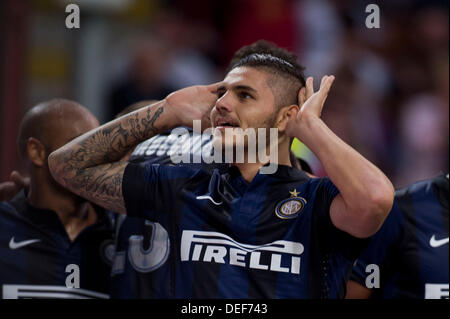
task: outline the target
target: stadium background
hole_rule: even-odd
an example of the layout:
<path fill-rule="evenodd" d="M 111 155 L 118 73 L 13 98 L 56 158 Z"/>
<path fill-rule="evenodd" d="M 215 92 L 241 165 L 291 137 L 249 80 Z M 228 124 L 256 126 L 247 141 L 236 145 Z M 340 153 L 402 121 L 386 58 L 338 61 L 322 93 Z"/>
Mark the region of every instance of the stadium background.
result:
<path fill-rule="evenodd" d="M 260 39 L 265 39 L 296 52 L 302 65 L 307 67 L 306 74 L 318 77 L 325 74 L 336 74 L 336 80 L 325 106 L 323 118 L 337 134 L 383 170 L 397 187 L 434 175 L 441 171 L 448 172 L 449 88 L 449 22 L 448 1 L 405 0 L 385 1 L 306 0 L 302 1 L 280 0 L 234 0 L 222 1 L 200 0 L 179 1 L 173 0 L 111 0 L 105 1 L 83 0 L 2 0 L 0 4 L 0 54 L 1 62 L 0 121 L 0 181 L 5 181 L 13 169 L 19 168 L 15 142 L 21 117 L 27 109 L 39 102 L 55 97 L 74 99 L 87 107 L 103 122 L 131 103 L 144 99 L 162 99 L 169 92 L 188 85 L 205 84 L 222 79 L 224 70 L 233 52 L 240 47 Z M 78 4 L 81 12 L 80 29 L 67 29 L 65 8 L 68 3 Z M 381 21 L 379 30 L 365 27 L 366 6 L 371 3 L 379 4 Z M 316 174 L 323 175 L 323 170 L 315 157 L 300 143 L 296 143 L 294 152 L 309 162 Z"/>

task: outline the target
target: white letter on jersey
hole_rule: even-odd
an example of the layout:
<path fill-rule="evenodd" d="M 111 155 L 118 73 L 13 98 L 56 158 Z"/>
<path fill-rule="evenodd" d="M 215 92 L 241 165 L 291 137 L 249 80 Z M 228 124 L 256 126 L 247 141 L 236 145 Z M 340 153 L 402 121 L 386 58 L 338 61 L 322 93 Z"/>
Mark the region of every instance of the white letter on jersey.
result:
<path fill-rule="evenodd" d="M 66 273 L 70 273 L 66 278 L 66 279 L 65 283 L 67 288 L 80 288 L 80 270 L 78 265 L 74 264 L 69 264 L 68 266 L 67 264 L 65 271 Z"/>
<path fill-rule="evenodd" d="M 152 235 L 149 248 L 145 251 L 143 247 L 144 236 L 140 235 L 136 235 L 130 236 L 129 241 L 128 257 L 133 268 L 142 273 L 147 273 L 155 270 L 162 266 L 167 260 L 170 249 L 170 242 L 167 231 L 158 223 L 153 223 L 147 220 L 146 220 L 144 225 L 152 227 Z"/>
<path fill-rule="evenodd" d="M 212 262 L 213 258 L 215 263 L 220 263 L 224 264 L 225 262 L 224 257 L 225 257 L 227 253 L 227 249 L 225 248 L 226 247 L 209 245 L 206 248 L 204 259 L 205 262 Z"/>
<path fill-rule="evenodd" d="M 449 284 L 425 284 L 425 299 L 449 299 Z"/>
<path fill-rule="evenodd" d="M 230 248 L 230 264 L 233 265 L 244 267 L 245 267 L 245 257 L 247 253 L 245 251 L 238 249 L 234 248 Z"/>
<path fill-rule="evenodd" d="M 370 273 L 366 278 L 365 283 L 367 288 L 371 289 L 374 288 L 380 288 L 380 273 L 379 266 L 375 264 L 370 264 L 366 266 L 366 273 Z"/>

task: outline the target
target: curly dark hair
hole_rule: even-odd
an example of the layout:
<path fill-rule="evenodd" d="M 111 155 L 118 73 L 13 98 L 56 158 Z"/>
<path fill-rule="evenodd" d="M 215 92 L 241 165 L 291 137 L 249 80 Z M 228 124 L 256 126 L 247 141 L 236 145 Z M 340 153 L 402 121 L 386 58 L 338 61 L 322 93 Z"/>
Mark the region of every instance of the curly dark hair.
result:
<path fill-rule="evenodd" d="M 264 40 L 260 40 L 252 44 L 242 47 L 235 53 L 226 71 L 226 75 L 235 68 L 246 66 L 263 69 L 273 75 L 269 80 L 269 86 L 271 87 L 276 99 L 276 103 L 278 107 L 298 103 L 298 92 L 306 83 L 304 72 L 305 68 L 297 63 L 297 56 L 285 49 L 279 47 L 275 44 Z"/>

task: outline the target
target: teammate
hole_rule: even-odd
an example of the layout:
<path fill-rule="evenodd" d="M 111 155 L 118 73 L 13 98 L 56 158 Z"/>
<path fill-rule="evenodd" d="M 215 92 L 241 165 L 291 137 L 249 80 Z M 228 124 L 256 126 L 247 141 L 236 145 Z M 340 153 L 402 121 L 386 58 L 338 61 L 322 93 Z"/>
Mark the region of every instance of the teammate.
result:
<path fill-rule="evenodd" d="M 152 281 L 152 273 L 144 271 L 144 267 L 136 267 L 136 259 L 143 259 L 144 255 L 151 254 L 150 246 L 153 230 L 151 222 L 142 218 L 122 215 L 118 217 L 116 237 L 116 252 L 114 265 L 111 276 L 111 298 L 142 298 L 146 299 L 154 297 L 150 289 Z M 190 150 L 185 150 L 191 152 L 190 157 L 201 156 L 198 152 L 211 150 L 210 140 L 203 141 L 191 131 L 185 136 L 176 136 L 169 133 L 165 134 L 160 134 L 138 145 L 135 150 L 131 155 L 129 161 L 133 163 L 164 163 L 168 165 L 184 165 L 179 163 L 172 163 L 169 151 L 182 153 L 183 145 L 189 144 L 191 146 Z M 292 151 L 290 155 L 292 166 L 305 172 L 309 176 L 312 172 L 308 164 L 303 160 L 296 158 Z M 202 162 L 201 165 L 203 169 L 211 170 L 216 169 L 222 170 L 226 168 L 225 164 L 207 163 Z"/>
<path fill-rule="evenodd" d="M 98 121 L 87 109 L 72 101 L 60 99 L 54 99 L 37 105 L 28 111 L 22 120 L 19 133 L 18 146 L 21 157 L 26 163 L 30 177 L 29 185 L 23 189 L 11 200 L 0 203 L 0 267 L 0 297 L 5 298 L 107 298 L 109 293 L 109 277 L 113 252 L 113 228 L 112 219 L 101 208 L 90 204 L 80 197 L 70 192 L 54 181 L 49 172 L 47 160 L 48 154 L 74 138 L 98 126 Z"/>
<path fill-rule="evenodd" d="M 152 234 L 149 247 L 132 257 L 133 266 L 150 275 L 148 285 L 134 288 L 144 290 L 153 297 L 199 298 L 336 298 L 345 296 L 345 283 L 353 262 L 370 236 L 378 230 L 391 208 L 394 194 L 392 185 L 382 172 L 332 133 L 319 117 L 334 77 L 323 77 L 319 92 L 314 93 L 311 77 L 305 82 L 301 68 L 290 53 L 267 43 L 259 42 L 238 51 L 223 82 L 207 86 L 190 87 L 174 92 L 161 102 L 126 115 L 81 136 L 49 155 L 50 170 L 57 181 L 74 192 L 106 208 L 148 219 Z M 237 128 L 277 128 L 279 137 L 269 148 L 278 147 L 278 159 L 271 162 L 233 162 L 224 174 L 185 167 L 129 163 L 119 161 L 129 149 L 152 136 L 177 126 L 192 126 L 193 120 L 201 120 L 205 126 L 213 124 L 215 142 L 224 145 L 219 132 Z M 290 165 L 289 154 L 290 140 L 294 137 L 299 138 L 317 155 L 336 186 L 327 178 L 310 178 Z M 278 164 L 275 174 L 262 174 L 263 167 Z M 139 238 L 131 242 L 133 253 L 141 250 Z"/>
<path fill-rule="evenodd" d="M 358 259 L 353 270 L 351 279 L 348 283 L 348 289 L 347 298 L 401 298 L 434 299 L 449 298 L 449 182 L 448 175 L 440 174 L 433 178 L 418 182 L 397 191 L 393 209 L 380 230 L 373 238 L 371 243 Z"/>

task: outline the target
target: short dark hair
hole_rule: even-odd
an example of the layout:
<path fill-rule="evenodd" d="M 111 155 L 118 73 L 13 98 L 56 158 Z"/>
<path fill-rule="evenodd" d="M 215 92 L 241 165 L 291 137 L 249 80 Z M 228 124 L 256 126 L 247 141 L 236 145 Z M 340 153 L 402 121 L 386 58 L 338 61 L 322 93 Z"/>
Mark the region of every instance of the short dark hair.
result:
<path fill-rule="evenodd" d="M 50 100 L 39 103 L 28 110 L 23 117 L 20 124 L 18 133 L 17 144 L 20 157 L 23 159 L 27 159 L 27 145 L 29 137 L 33 137 L 39 140 L 48 151 L 50 150 L 52 137 L 55 133 L 55 127 L 59 122 L 56 117 L 64 115 L 71 114 L 66 112 L 79 112 L 79 110 L 90 113 L 90 112 L 78 103 L 71 100 L 60 98 L 55 98 Z"/>
<path fill-rule="evenodd" d="M 271 79 L 269 85 L 273 90 L 278 106 L 283 106 L 293 104 L 298 104 L 298 92 L 306 83 L 304 72 L 305 68 L 297 63 L 297 56 L 285 49 L 279 47 L 275 44 L 264 40 L 260 40 L 252 44 L 245 46 L 236 51 L 226 71 L 227 74 L 236 67 L 246 66 L 264 69 L 277 77 Z M 273 89 L 278 83 L 277 90 Z"/>

